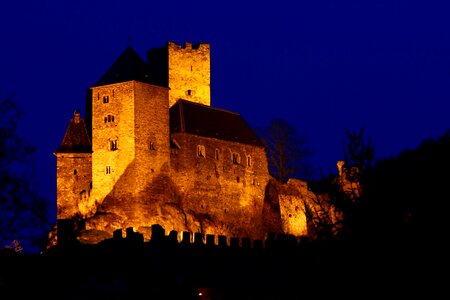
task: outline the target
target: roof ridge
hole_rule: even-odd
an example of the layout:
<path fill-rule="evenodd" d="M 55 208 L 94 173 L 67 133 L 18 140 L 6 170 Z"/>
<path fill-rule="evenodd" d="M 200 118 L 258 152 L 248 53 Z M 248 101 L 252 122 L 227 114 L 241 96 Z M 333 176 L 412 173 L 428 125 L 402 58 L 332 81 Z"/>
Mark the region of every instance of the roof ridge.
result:
<path fill-rule="evenodd" d="M 229 110 L 222 108 L 220 108 L 204 104 L 196 102 L 195 102 L 181 98 L 178 100 L 177 101 L 179 102 L 188 103 L 190 104 L 199 106 L 214 110 L 226 112 L 232 114 L 238 115 L 240 116 L 241 114 L 237 112 Z"/>

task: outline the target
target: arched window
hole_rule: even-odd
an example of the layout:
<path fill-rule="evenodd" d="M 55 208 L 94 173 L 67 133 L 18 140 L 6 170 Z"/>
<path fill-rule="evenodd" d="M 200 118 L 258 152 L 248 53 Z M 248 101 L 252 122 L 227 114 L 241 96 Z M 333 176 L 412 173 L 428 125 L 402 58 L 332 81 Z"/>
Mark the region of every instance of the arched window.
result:
<path fill-rule="evenodd" d="M 206 157 L 206 155 L 205 146 L 202 145 L 198 145 L 197 148 L 197 156 L 200 157 Z"/>
<path fill-rule="evenodd" d="M 234 164 L 240 164 L 240 155 L 237 153 L 233 153 L 232 156 L 232 160 Z"/>
<path fill-rule="evenodd" d="M 251 156 L 249 155 L 247 155 L 247 166 L 250 167 L 251 167 L 252 163 Z"/>

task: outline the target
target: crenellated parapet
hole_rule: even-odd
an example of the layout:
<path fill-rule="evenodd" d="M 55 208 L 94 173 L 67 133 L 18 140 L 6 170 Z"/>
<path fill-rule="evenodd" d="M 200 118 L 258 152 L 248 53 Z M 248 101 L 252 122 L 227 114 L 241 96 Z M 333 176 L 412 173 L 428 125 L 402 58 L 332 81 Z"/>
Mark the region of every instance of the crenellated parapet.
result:
<path fill-rule="evenodd" d="M 156 224 L 152 226 L 152 235 L 150 241 L 144 241 L 143 234 L 134 231 L 132 227 L 125 229 L 125 236 L 122 229 L 115 230 L 113 234 L 113 238 L 102 242 L 102 244 L 107 244 L 113 247 L 116 245 L 132 245 L 155 250 L 188 250 L 190 254 L 201 254 L 205 251 L 223 251 L 220 253 L 263 253 L 268 253 L 281 250 L 286 254 L 307 246 L 310 242 L 306 236 L 297 237 L 292 235 L 268 233 L 265 239 L 261 240 L 255 240 L 245 237 L 224 236 L 224 235 L 203 234 L 199 232 L 191 232 L 187 231 L 179 232 L 172 230 L 167 235 L 162 225 Z"/>

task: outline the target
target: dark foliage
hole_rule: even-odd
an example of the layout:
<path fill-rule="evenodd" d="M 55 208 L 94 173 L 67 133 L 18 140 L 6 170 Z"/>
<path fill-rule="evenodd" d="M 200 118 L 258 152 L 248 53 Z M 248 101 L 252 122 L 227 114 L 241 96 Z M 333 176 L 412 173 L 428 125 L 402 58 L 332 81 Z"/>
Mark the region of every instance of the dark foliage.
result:
<path fill-rule="evenodd" d="M 30 251 L 33 246 L 39 248 L 41 244 L 46 237 L 46 230 L 48 230 L 47 208 L 44 199 L 40 197 L 36 191 L 34 180 L 35 176 L 33 167 L 35 150 L 33 146 L 17 135 L 17 125 L 22 113 L 20 109 L 14 101 L 10 99 L 4 99 L 0 104 L 0 248 L 7 247 L 16 243 L 20 242 L 24 251 Z"/>
<path fill-rule="evenodd" d="M 448 233 L 448 221 L 446 205 L 450 197 L 449 183 L 450 179 L 450 134 L 448 132 L 436 140 L 429 139 L 422 142 L 416 150 L 405 150 L 395 157 L 382 160 L 364 174 L 363 183 L 365 189 L 362 215 L 364 215 L 366 220 L 364 228 L 371 232 L 379 232 L 391 237 L 391 239 L 406 238 L 412 239 L 434 241 L 442 240 Z"/>

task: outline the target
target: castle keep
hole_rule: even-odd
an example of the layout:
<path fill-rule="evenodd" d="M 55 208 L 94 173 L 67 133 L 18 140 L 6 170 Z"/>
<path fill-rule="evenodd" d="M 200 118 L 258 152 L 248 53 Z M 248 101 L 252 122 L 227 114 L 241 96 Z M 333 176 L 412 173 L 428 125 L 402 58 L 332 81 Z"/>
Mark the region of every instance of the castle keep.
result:
<path fill-rule="evenodd" d="M 263 239 L 268 232 L 291 234 L 298 236 L 306 234 L 306 219 L 300 203 L 309 196 L 306 186 L 300 181 L 292 183 L 299 188 L 286 192 L 270 178 L 264 146 L 240 114 L 211 106 L 210 91 L 210 45 L 185 43 L 183 47 L 169 41 L 164 47 L 149 50 L 145 61 L 129 46 L 88 91 L 86 99 L 86 115 L 84 119 L 77 110 L 68 126 L 59 148 L 55 151 L 57 172 L 57 221 L 72 220 L 78 223 L 78 237 L 82 242 L 91 243 L 110 237 L 115 230 L 132 227 L 149 239 L 152 224 L 159 224 L 168 230 L 197 232 L 209 234 Z"/>

